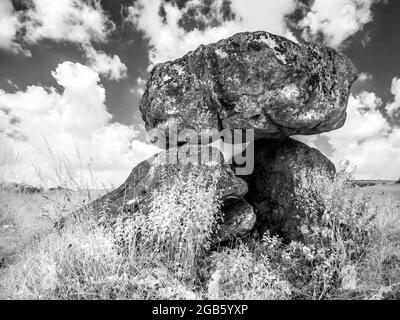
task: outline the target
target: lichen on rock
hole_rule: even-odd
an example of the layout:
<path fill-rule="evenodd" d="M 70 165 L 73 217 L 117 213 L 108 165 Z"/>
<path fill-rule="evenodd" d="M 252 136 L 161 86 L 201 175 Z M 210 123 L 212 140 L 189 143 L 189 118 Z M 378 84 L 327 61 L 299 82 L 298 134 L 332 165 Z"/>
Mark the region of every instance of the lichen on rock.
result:
<path fill-rule="evenodd" d="M 168 132 L 168 123 L 173 118 L 178 124 L 178 130 L 193 129 L 199 132 L 203 129 L 214 128 L 221 129 L 255 129 L 256 138 L 283 138 L 297 134 L 306 135 L 322 133 L 340 128 L 346 119 L 346 109 L 351 86 L 356 78 L 356 70 L 352 62 L 345 56 L 332 49 L 309 43 L 297 44 L 285 38 L 265 32 L 244 32 L 210 45 L 202 45 L 195 50 L 176 60 L 156 65 L 152 71 L 144 94 L 140 103 L 140 108 L 147 129 L 160 128 Z"/>

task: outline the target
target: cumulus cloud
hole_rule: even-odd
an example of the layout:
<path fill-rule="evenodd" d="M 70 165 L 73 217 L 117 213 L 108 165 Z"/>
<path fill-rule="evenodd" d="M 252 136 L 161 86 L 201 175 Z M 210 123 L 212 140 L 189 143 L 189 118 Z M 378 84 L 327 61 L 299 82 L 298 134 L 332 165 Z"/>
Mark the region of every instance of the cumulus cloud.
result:
<path fill-rule="evenodd" d="M 324 42 L 328 45 L 337 48 L 341 46 L 343 42 L 353 35 L 362 30 L 367 23 L 372 21 L 372 17 L 371 6 L 380 0 L 337 0 L 333 1 L 321 0 L 315 0 L 312 5 L 309 12 L 305 16 L 298 24 L 299 28 L 304 28 L 303 37 L 308 40 L 315 40 L 322 36 Z"/>
<path fill-rule="evenodd" d="M 116 55 L 112 57 L 101 51 L 97 51 L 91 46 L 86 45 L 84 48 L 86 59 L 87 57 L 89 67 L 100 74 L 112 80 L 116 80 L 117 81 L 127 77 L 127 66 L 121 62 L 120 58 Z"/>
<path fill-rule="evenodd" d="M 32 0 L 32 5 L 25 13 L 26 20 L 25 25 L 26 31 L 25 40 L 31 43 L 35 43 L 43 39 L 48 39 L 56 41 L 68 41 L 78 43 L 88 43 L 92 41 L 104 41 L 109 33 L 114 28 L 114 24 L 107 17 L 104 13 L 99 0 L 87 0 L 83 1 L 73 0 L 60 0 L 56 1 L 50 0 Z"/>
<path fill-rule="evenodd" d="M 257 31 L 262 30 L 281 35 L 294 39 L 294 37 L 290 32 L 287 26 L 286 20 L 286 16 L 294 11 L 297 7 L 297 1 L 288 0 L 276 1 L 255 0 L 250 3 L 245 1 L 237 0 L 233 0 L 231 3 L 232 10 L 236 13 L 239 20 L 239 29 L 242 31 Z"/>
<path fill-rule="evenodd" d="M 84 136 L 89 136 L 94 131 L 105 126 L 112 116 L 107 112 L 105 104 L 105 89 L 98 84 L 99 80 L 99 75 L 91 69 L 78 63 L 64 62 L 58 66 L 56 70 L 52 72 L 52 75 L 60 86 L 64 87 L 64 91 L 59 100 L 59 107 L 62 111 L 60 121 L 63 129 L 72 133 Z"/>
<path fill-rule="evenodd" d="M 394 101 L 386 106 L 386 110 L 389 115 L 394 118 L 394 117 L 398 117 L 400 114 L 400 78 L 395 78 L 392 80 L 391 91 L 391 92 L 394 96 Z"/>
<path fill-rule="evenodd" d="M 21 45 L 16 42 L 16 36 L 18 32 L 23 33 L 19 38 L 23 42 L 27 44 L 35 44 L 45 39 L 57 42 L 70 42 L 82 46 L 87 62 L 92 69 L 103 76 L 113 80 L 119 80 L 127 76 L 127 68 L 117 55 L 110 56 L 102 51 L 98 51 L 93 48 L 93 42 L 105 42 L 110 34 L 115 30 L 115 24 L 108 18 L 103 10 L 99 0 L 61 0 L 57 1 L 49 0 L 30 0 L 28 9 L 20 11 L 16 13 L 10 0 L 2 0 L 0 3 L 0 48 L 6 49 L 15 53 L 23 52 L 28 53 L 22 49 Z"/>
<path fill-rule="evenodd" d="M 269 1 L 255 0 L 250 4 L 241 0 L 225 1 L 221 0 L 210 2 L 207 8 L 208 15 L 203 15 L 201 1 L 188 1 L 182 8 L 173 1 L 169 2 L 160 0 L 139 0 L 129 7 L 128 20 L 149 39 L 151 50 L 149 56 L 152 64 L 175 59 L 200 45 L 214 42 L 238 32 L 245 31 L 267 30 L 274 33 L 288 36 L 294 39 L 285 24 L 284 17 L 295 9 L 295 0 Z"/>
<path fill-rule="evenodd" d="M 15 11 L 11 0 L 0 0 L 0 48 L 12 51 L 16 53 L 22 52 L 21 43 L 28 44 L 35 44 L 45 39 L 60 42 L 68 42 L 82 44 L 88 44 L 94 42 L 104 42 L 110 33 L 115 30 L 115 25 L 107 16 L 103 10 L 99 0 L 31 0 L 26 2 L 27 8 L 18 11 Z M 20 34 L 17 42 L 17 36 L 19 32 Z"/>
<path fill-rule="evenodd" d="M 367 141 L 379 137 L 386 136 L 390 130 L 389 124 L 378 109 L 382 106 L 382 100 L 373 93 L 367 92 L 363 92 L 358 95 L 350 97 L 347 112 L 347 119 L 345 124 L 341 129 L 325 134 L 329 138 L 329 142 L 335 147 L 334 157 L 339 158 L 344 154 L 351 154 L 351 152 L 346 152 L 346 150 L 352 150 Z"/>
<path fill-rule="evenodd" d="M 357 145 L 353 144 L 349 146 L 341 151 L 336 151 L 336 155 L 342 155 L 343 158 L 350 160 L 350 163 L 356 167 L 355 176 L 359 179 L 378 179 L 397 180 L 400 175 L 400 129 L 396 128 L 386 134 L 375 137 Z"/>
<path fill-rule="evenodd" d="M 351 96 L 349 100 L 347 120 L 344 126 L 338 130 L 320 135 L 326 139 L 333 151 L 329 156 L 337 166 L 348 160 L 355 169 L 355 178 L 362 179 L 397 179 L 400 175 L 400 128 L 392 126 L 384 116 L 380 110 L 385 107 L 382 100 L 373 93 L 364 91 L 355 96 Z M 298 139 L 315 147 L 318 139 L 317 135 L 309 137 L 298 137 Z"/>
<path fill-rule="evenodd" d="M 15 12 L 12 4 L 11 0 L 2 0 L 0 3 L 0 48 L 9 51 L 16 53 L 24 52 L 22 48 L 17 42 L 17 33 L 22 25 L 20 19 L 20 15 Z"/>
<path fill-rule="evenodd" d="M 128 20 L 149 39 L 149 43 L 151 48 L 149 56 L 152 64 L 175 59 L 200 45 L 214 42 L 238 32 L 262 30 L 285 36 L 293 40 L 298 41 L 289 28 L 293 26 L 303 30 L 302 37 L 306 40 L 316 40 L 320 38 L 326 43 L 334 47 L 339 47 L 351 36 L 363 29 L 364 25 L 372 20 L 371 5 L 380 0 L 340 0 L 336 1 L 316 0 L 307 4 L 301 1 L 293 0 L 270 1 L 260 0 L 247 1 L 237 0 L 220 0 L 211 2 L 195 0 L 183 1 L 147 0 L 137 0 L 129 9 Z M 300 21 L 292 22 L 288 17 L 299 11 L 302 12 Z"/>
<path fill-rule="evenodd" d="M 5 153 L 12 151 L 21 155 L 22 163 L 18 164 L 11 162 L 4 164 L 9 167 L 19 166 L 20 174 L 18 178 L 14 176 L 8 178 L 26 181 L 32 183 L 37 183 L 39 178 L 35 173 L 35 168 L 39 167 L 45 172 L 51 172 L 55 160 L 47 150 L 48 145 L 55 155 L 64 155 L 71 160 L 71 165 L 75 168 L 79 168 L 83 164 L 91 162 L 94 175 L 102 182 L 117 184 L 121 183 L 136 163 L 147 158 L 157 151 L 155 147 L 137 140 L 138 133 L 133 127 L 117 123 L 111 123 L 111 116 L 105 105 L 105 91 L 99 82 L 99 75 L 91 69 L 78 63 L 64 62 L 51 74 L 62 88 L 61 92 L 52 87 L 30 86 L 26 90 L 10 93 L 0 90 L 0 144 L 2 145 L 0 158 L 7 158 Z M 81 155 L 77 158 L 77 149 Z"/>
<path fill-rule="evenodd" d="M 372 19 L 371 5 L 378 0 L 341 0 L 335 1 L 315 0 L 310 7 L 297 0 L 283 0 L 277 1 L 253 0 L 249 3 L 241 0 L 222 0 L 212 1 L 190 0 L 185 1 L 147 0 L 137 0 L 128 9 L 128 20 L 150 40 L 150 60 L 152 64 L 176 58 L 204 43 L 214 42 L 238 32 L 264 30 L 287 37 L 297 42 L 288 25 L 288 16 L 292 14 L 301 6 L 305 8 L 303 12 L 304 17 L 297 26 L 304 29 L 303 38 L 312 39 L 322 34 L 327 43 L 337 47 L 350 36 L 362 29 L 364 25 Z M 92 42 L 104 42 L 115 29 L 115 25 L 103 10 L 100 0 L 30 0 L 29 8 L 16 14 L 12 7 L 11 0 L 3 0 L 0 20 L 3 25 L 0 32 L 0 45 L 14 51 L 23 50 L 15 41 L 17 32 L 23 30 L 23 42 L 29 44 L 34 44 L 45 39 L 60 42 L 70 42 L 85 46 L 85 52 L 90 65 L 104 76 L 117 80 L 124 77 L 127 69 L 118 56 L 109 56 L 92 48 Z"/>

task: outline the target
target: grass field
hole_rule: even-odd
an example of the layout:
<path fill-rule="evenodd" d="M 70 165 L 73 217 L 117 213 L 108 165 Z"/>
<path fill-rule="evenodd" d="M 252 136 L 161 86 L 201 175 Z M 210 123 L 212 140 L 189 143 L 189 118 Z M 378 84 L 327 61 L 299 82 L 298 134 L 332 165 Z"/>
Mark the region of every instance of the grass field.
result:
<path fill-rule="evenodd" d="M 77 208 L 89 200 L 88 192 L 54 191 L 37 194 L 24 194 L 0 189 L 0 299 L 147 299 L 151 298 L 182 299 L 225 299 L 294 299 L 400 299 L 400 185 L 389 181 L 375 181 L 372 186 L 338 191 L 344 197 L 349 197 L 350 209 L 354 209 L 359 197 L 367 196 L 370 211 L 375 213 L 373 231 L 366 236 L 358 226 L 361 220 L 349 223 L 350 231 L 361 236 L 344 241 L 344 235 L 333 237 L 328 246 L 320 247 L 316 240 L 303 244 L 296 243 L 288 245 L 282 244 L 278 238 L 266 236 L 263 246 L 244 243 L 203 256 L 194 253 L 194 260 L 186 263 L 196 267 L 196 271 L 182 267 L 182 257 L 171 256 L 172 248 L 154 248 L 142 243 L 139 250 L 137 243 L 115 249 L 116 234 L 97 227 L 76 224 L 61 233 L 54 231 L 53 225 L 60 217 Z M 328 224 L 315 232 L 317 239 L 321 230 L 334 227 Z M 93 199 L 100 195 L 100 190 L 89 195 Z M 363 245 L 361 254 L 354 254 Z M 126 229 L 120 229 L 121 234 L 126 235 Z M 186 247 L 185 256 L 191 252 Z M 290 261 L 286 267 L 284 258 Z M 176 212 L 176 208 L 168 208 Z"/>

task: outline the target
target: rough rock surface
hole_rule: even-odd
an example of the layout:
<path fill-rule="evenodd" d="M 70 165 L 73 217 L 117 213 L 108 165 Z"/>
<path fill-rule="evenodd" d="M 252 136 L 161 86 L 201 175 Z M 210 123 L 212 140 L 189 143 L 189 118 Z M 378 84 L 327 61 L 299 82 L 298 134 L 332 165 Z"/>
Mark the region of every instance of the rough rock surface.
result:
<path fill-rule="evenodd" d="M 218 242 L 222 242 L 230 239 L 233 235 L 237 237 L 241 237 L 244 236 L 254 228 L 256 221 L 256 216 L 253 208 L 249 203 L 244 200 L 242 200 L 229 206 L 225 206 L 223 210 L 224 211 L 225 219 L 218 234 Z"/>
<path fill-rule="evenodd" d="M 248 191 L 247 184 L 240 178 L 235 176 L 229 165 L 224 162 L 223 157 L 219 150 L 214 148 L 203 146 L 188 145 L 180 148 L 174 148 L 160 153 L 147 160 L 142 162 L 134 168 L 128 178 L 120 187 L 89 204 L 89 208 L 95 213 L 102 215 L 109 223 L 122 212 L 133 213 L 140 209 L 143 213 L 147 214 L 153 192 L 161 187 L 162 183 L 174 183 L 174 178 L 178 173 L 183 174 L 190 172 L 194 166 L 200 165 L 204 170 L 205 177 L 219 176 L 217 186 L 224 205 L 222 210 L 224 214 L 224 226 L 216 237 L 223 241 L 235 236 L 240 236 L 252 230 L 255 223 L 255 215 L 253 209 L 249 204 L 242 200 Z M 176 164 L 170 164 L 164 160 L 176 158 Z M 205 156 L 207 149 L 209 156 Z M 192 159 L 192 162 L 184 159 Z"/>
<path fill-rule="evenodd" d="M 346 56 L 332 49 L 309 43 L 297 44 L 285 38 L 265 32 L 247 32 L 238 34 L 213 44 L 203 45 L 177 60 L 156 65 L 152 71 L 140 104 L 140 108 L 147 129 L 158 128 L 164 130 L 167 134 L 171 121 L 177 121 L 179 133 L 182 129 L 193 129 L 199 132 L 203 129 L 255 129 L 256 138 L 282 138 L 297 134 L 305 135 L 322 133 L 340 128 L 345 122 L 347 104 L 351 86 L 356 78 L 356 68 Z"/>
<path fill-rule="evenodd" d="M 286 239 L 291 240 L 298 239 L 299 235 L 298 230 L 298 220 L 296 216 L 304 216 L 304 213 L 299 210 L 295 205 L 293 198 L 296 194 L 296 187 L 299 182 L 298 175 L 301 170 L 310 170 L 331 176 L 335 173 L 335 166 L 319 151 L 293 139 L 289 139 L 284 141 L 262 140 L 255 142 L 255 168 L 253 174 L 244 178 L 248 184 L 249 191 L 245 199 L 254 207 L 257 217 L 256 227 L 258 232 L 262 234 L 269 229 L 272 234 L 278 234 Z"/>

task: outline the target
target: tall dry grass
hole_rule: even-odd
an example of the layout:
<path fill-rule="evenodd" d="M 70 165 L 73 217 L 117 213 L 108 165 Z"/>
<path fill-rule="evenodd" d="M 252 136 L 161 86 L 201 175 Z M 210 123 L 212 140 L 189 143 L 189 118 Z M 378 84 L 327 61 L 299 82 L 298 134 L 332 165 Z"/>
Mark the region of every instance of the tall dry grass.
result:
<path fill-rule="evenodd" d="M 190 174 L 177 175 L 173 183 L 166 183 L 153 194 L 149 213 L 121 216 L 114 227 L 101 226 L 88 214 L 71 223 L 61 232 L 52 229 L 52 222 L 89 199 L 83 188 L 78 192 L 58 192 L 50 194 L 27 195 L 1 190 L 0 245 L 2 257 L 10 257 L 0 272 L 0 297 L 11 299 L 255 299 L 389 299 L 399 298 L 400 278 L 400 239 L 399 208 L 387 198 L 379 197 L 375 198 L 350 185 L 351 176 L 343 169 L 332 180 L 315 172 L 303 172 L 299 177 L 301 182 L 296 191 L 296 204 L 305 214 L 300 218 L 299 229 L 303 239 L 288 244 L 278 237 L 267 233 L 262 238 L 235 242 L 228 246 L 211 249 L 213 234 L 217 231 L 221 205 L 217 188 L 218 177 L 210 169 L 205 172 L 193 170 Z M 4 226 L 8 226 L 7 238 Z"/>
<path fill-rule="evenodd" d="M 133 216 L 120 216 L 115 227 L 102 227 L 88 214 L 79 217 L 60 233 L 54 231 L 43 237 L 21 252 L 19 258 L 7 268 L 1 282 L 4 296 L 12 298 L 59 299 L 104 299 L 197 298 L 199 294 L 193 289 L 199 285 L 197 274 L 198 270 L 197 265 L 209 249 L 213 234 L 218 228 L 217 221 L 220 217 L 220 204 L 217 187 L 218 177 L 211 169 L 198 167 L 187 173 L 178 174 L 170 184 L 165 184 L 153 194 L 149 213 L 145 215 L 140 212 Z"/>

